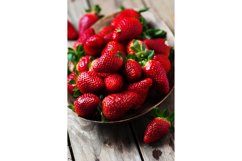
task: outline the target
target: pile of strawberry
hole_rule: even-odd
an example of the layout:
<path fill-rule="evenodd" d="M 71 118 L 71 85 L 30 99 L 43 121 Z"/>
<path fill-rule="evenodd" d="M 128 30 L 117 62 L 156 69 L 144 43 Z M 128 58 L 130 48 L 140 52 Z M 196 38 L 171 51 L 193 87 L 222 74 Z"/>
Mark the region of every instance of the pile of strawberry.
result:
<path fill-rule="evenodd" d="M 154 29 L 148 26 L 145 20 L 141 15 L 146 9 L 138 11 L 131 9 L 124 9 L 118 13 L 109 26 L 104 27 L 97 34 L 91 27 L 99 18 L 100 7 L 94 6 L 90 13 L 85 14 L 79 21 L 79 32 L 75 34 L 75 30 L 73 26 L 69 26 L 70 22 L 68 20 L 68 39 L 74 39 L 78 37 L 72 48 L 68 48 L 68 58 L 69 62 L 68 69 L 68 94 L 75 99 L 74 104 L 69 106 L 81 117 L 96 120 L 103 120 L 107 121 L 120 120 L 129 112 L 141 108 L 151 93 L 158 93 L 161 97 L 166 95 L 170 89 L 167 74 L 171 69 L 171 64 L 169 58 L 170 48 L 166 42 L 166 32 L 159 29 Z"/>

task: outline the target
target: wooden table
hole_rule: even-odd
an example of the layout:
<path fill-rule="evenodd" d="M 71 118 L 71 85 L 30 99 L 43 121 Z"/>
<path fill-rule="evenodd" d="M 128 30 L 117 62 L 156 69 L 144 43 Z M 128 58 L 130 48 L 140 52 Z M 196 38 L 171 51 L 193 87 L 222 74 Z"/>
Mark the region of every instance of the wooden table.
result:
<path fill-rule="evenodd" d="M 84 121 L 74 115 L 72 111 L 68 108 L 68 160 L 73 161 L 142 161 L 140 160 L 149 161 L 157 160 L 164 161 L 174 161 L 174 134 L 170 133 L 159 142 L 147 145 L 142 142 L 144 129 L 147 123 L 147 118 L 143 117 L 128 123 L 122 124 L 109 125 L 95 124 Z M 102 9 L 102 14 L 107 15 L 117 11 L 119 6 L 123 5 L 129 8 L 139 8 L 149 7 L 155 18 L 158 20 L 162 19 L 174 33 L 174 0 L 68 0 L 68 19 L 77 27 L 78 21 L 81 15 L 85 13 L 85 9 L 95 4 L 99 4 Z M 173 92 L 160 107 L 161 108 L 167 107 L 172 112 L 174 109 L 174 92 Z M 71 46 L 74 42 L 69 41 L 67 46 Z"/>

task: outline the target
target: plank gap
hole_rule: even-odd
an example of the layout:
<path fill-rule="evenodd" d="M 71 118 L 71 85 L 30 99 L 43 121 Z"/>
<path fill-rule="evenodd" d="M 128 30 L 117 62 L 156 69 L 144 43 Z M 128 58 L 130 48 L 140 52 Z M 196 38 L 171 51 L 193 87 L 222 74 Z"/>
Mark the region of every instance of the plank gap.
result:
<path fill-rule="evenodd" d="M 69 134 L 67 135 L 68 145 L 69 149 L 72 161 L 76 161 L 75 160 L 72 148 L 69 136 Z"/>
<path fill-rule="evenodd" d="M 129 123 L 129 126 L 131 130 L 132 134 L 134 138 L 135 143 L 139 153 L 141 160 L 141 161 L 145 161 L 144 160 L 140 147 L 136 136 L 133 128 L 131 123 Z"/>

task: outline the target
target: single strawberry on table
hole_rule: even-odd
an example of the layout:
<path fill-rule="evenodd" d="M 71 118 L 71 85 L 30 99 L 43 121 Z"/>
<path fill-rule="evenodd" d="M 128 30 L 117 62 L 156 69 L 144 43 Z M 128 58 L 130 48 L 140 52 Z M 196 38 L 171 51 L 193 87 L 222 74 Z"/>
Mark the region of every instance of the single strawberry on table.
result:
<path fill-rule="evenodd" d="M 107 93 L 111 93 L 120 92 L 122 90 L 124 83 L 123 77 L 119 74 L 112 74 L 108 76 L 104 79 L 105 88 Z"/>
<path fill-rule="evenodd" d="M 91 71 L 87 71 L 80 73 L 80 74 L 77 79 L 76 84 L 81 93 L 97 93 L 97 94 L 101 93 L 104 89 L 104 83 L 101 77 L 97 76 L 97 74 L 95 72 Z"/>
<path fill-rule="evenodd" d="M 86 9 L 87 13 L 82 16 L 79 21 L 79 25 L 78 27 L 79 31 L 79 35 L 80 35 L 87 29 L 91 26 L 101 17 L 103 16 L 99 15 L 99 14 L 101 10 L 102 9 L 98 6 L 100 5 L 96 5 L 91 8 L 87 10 Z"/>
<path fill-rule="evenodd" d="M 150 49 L 154 50 L 155 53 L 164 54 L 162 55 L 168 56 L 170 52 L 170 46 L 167 45 L 165 40 L 161 38 L 157 38 L 153 39 L 148 39 L 144 40 L 144 42 L 147 46 Z"/>
<path fill-rule="evenodd" d="M 117 24 L 114 29 L 113 35 L 112 36 L 113 40 L 118 41 L 124 41 L 133 39 L 137 37 L 142 33 L 143 27 L 141 23 L 138 19 L 131 17 L 126 17 L 122 19 L 121 19 Z"/>
<path fill-rule="evenodd" d="M 99 97 L 95 95 L 90 93 L 85 93 L 87 94 L 84 94 L 80 96 L 75 100 L 74 105 L 74 109 L 77 114 L 82 117 L 86 117 L 85 118 L 89 117 L 95 113 L 96 110 L 97 112 L 97 106 L 99 105 L 100 101 Z"/>
<path fill-rule="evenodd" d="M 94 29 L 90 27 L 91 28 L 86 29 L 82 34 L 80 34 L 78 39 L 73 45 L 73 47 L 75 50 L 77 46 L 81 44 L 85 44 L 83 43 L 90 37 L 94 35 L 95 35 L 95 33 Z"/>
<path fill-rule="evenodd" d="M 70 22 L 68 19 L 67 21 L 68 27 L 67 25 L 68 33 L 67 31 L 68 36 L 67 34 L 68 40 L 76 40 L 78 37 L 78 33 L 74 27 Z"/>
<path fill-rule="evenodd" d="M 171 64 L 169 59 L 166 55 L 160 54 L 155 54 L 153 58 L 153 60 L 159 61 L 162 65 L 164 68 L 167 74 L 171 69 Z"/>
<path fill-rule="evenodd" d="M 87 55 L 93 56 L 97 56 L 100 55 L 101 52 L 103 47 L 104 47 L 105 43 L 104 39 L 98 35 L 94 35 L 90 37 L 84 42 L 84 49 Z"/>
<path fill-rule="evenodd" d="M 128 59 L 124 64 L 124 66 L 123 73 L 125 77 L 128 82 L 134 82 L 140 80 L 142 76 L 142 68 L 140 64 L 136 61 L 132 59 Z"/>
<path fill-rule="evenodd" d="M 144 143 L 148 144 L 159 140 L 163 138 L 165 135 L 169 133 L 171 126 L 172 128 L 172 123 L 174 120 L 174 113 L 170 114 L 165 112 L 166 111 L 161 112 L 160 109 L 157 108 L 153 110 L 153 114 L 155 118 L 150 121 L 147 126 L 144 132 L 144 136 L 143 139 Z"/>
<path fill-rule="evenodd" d="M 130 91 L 126 91 L 119 93 L 111 94 L 105 97 L 102 102 L 102 112 L 104 116 L 107 120 L 118 120 L 122 118 L 125 114 L 128 111 L 136 105 L 138 97 L 137 93 Z"/>

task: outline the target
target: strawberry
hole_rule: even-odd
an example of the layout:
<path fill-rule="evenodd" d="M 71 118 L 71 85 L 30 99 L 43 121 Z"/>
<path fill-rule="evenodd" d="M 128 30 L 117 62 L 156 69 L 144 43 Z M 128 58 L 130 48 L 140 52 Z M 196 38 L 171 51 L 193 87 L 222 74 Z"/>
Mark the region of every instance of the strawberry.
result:
<path fill-rule="evenodd" d="M 73 48 L 76 49 L 77 46 L 81 44 L 85 44 L 83 43 L 90 37 L 96 34 L 95 33 L 95 32 L 93 28 L 89 28 L 87 29 L 81 34 L 79 36 L 78 40 L 73 44 Z"/>
<path fill-rule="evenodd" d="M 142 105 L 145 101 L 147 97 L 149 90 L 152 85 L 152 79 L 148 78 L 145 78 L 145 79 L 138 82 L 134 83 L 128 85 L 127 88 L 128 91 L 132 91 L 137 93 L 139 97 L 137 104 L 136 108 L 135 106 L 134 108 L 136 109 L 140 107 L 140 106 L 137 105 Z"/>
<path fill-rule="evenodd" d="M 102 79 L 98 76 L 97 76 L 95 72 L 91 71 L 87 71 L 80 73 L 80 75 L 78 76 L 76 84 L 81 93 L 100 93 L 104 88 L 104 83 Z"/>
<path fill-rule="evenodd" d="M 121 91 L 122 88 L 124 84 L 124 81 L 122 76 L 118 74 L 114 74 L 107 76 L 104 80 L 105 88 L 108 94 L 109 93 L 113 93 Z"/>
<path fill-rule="evenodd" d="M 140 13 L 148 10 L 149 9 L 144 9 L 137 11 L 136 11 L 133 9 L 125 9 L 121 11 L 113 20 L 110 25 L 114 28 L 115 28 L 117 24 L 118 24 L 120 20 L 126 17 L 132 17 L 138 19 L 142 18 L 141 17 L 141 14 Z"/>
<path fill-rule="evenodd" d="M 109 33 L 104 36 L 103 38 L 107 44 L 110 40 L 111 42 L 113 39 L 112 40 L 113 31 Z"/>
<path fill-rule="evenodd" d="M 125 78 L 126 76 L 126 80 L 130 82 L 134 82 L 140 80 L 140 79 L 142 75 L 142 68 L 140 64 L 134 60 L 132 59 L 128 59 L 124 64 L 124 69 L 123 71 Z"/>
<path fill-rule="evenodd" d="M 105 44 L 105 42 L 103 38 L 97 35 L 92 35 L 94 36 L 89 37 L 84 44 L 84 49 L 87 55 L 94 56 L 98 56 L 101 52 L 102 49 Z"/>
<path fill-rule="evenodd" d="M 155 53 L 164 54 L 162 55 L 168 56 L 170 52 L 170 46 L 167 45 L 165 40 L 161 38 L 158 38 L 154 39 L 150 39 L 144 40 L 144 42 L 147 46 L 150 49 L 154 50 Z"/>
<path fill-rule="evenodd" d="M 127 53 L 130 54 L 134 54 L 141 51 L 147 51 L 148 49 L 146 45 L 145 45 L 143 41 L 139 40 L 136 40 L 134 39 L 130 41 L 127 46 Z"/>
<path fill-rule="evenodd" d="M 68 36 L 67 34 L 68 40 L 76 40 L 78 38 L 78 34 L 76 30 L 73 25 L 68 21 L 70 20 L 67 20 L 68 27 L 67 25 L 68 32 Z"/>
<path fill-rule="evenodd" d="M 90 70 L 88 68 L 89 63 L 92 61 L 92 58 L 93 60 L 92 56 L 83 56 L 79 61 L 76 67 L 76 70 L 81 73 L 81 72 L 86 71 Z"/>
<path fill-rule="evenodd" d="M 88 13 L 85 14 L 80 18 L 79 23 L 79 28 L 78 26 L 79 31 L 79 35 L 80 35 L 87 29 L 95 23 L 101 16 L 99 14 L 101 10 L 101 8 L 97 5 L 94 6 L 90 9 L 87 10 Z"/>
<path fill-rule="evenodd" d="M 155 89 L 159 91 L 162 94 L 167 94 L 169 91 L 169 82 L 167 77 L 166 72 L 161 63 L 155 60 L 148 60 L 144 65 L 143 70 L 147 78 L 151 78 L 153 81 Z"/>
<path fill-rule="evenodd" d="M 142 32 L 143 27 L 139 20 L 135 19 L 137 18 L 130 17 L 126 17 L 122 19 L 117 23 L 117 24 L 115 28 L 112 36 L 113 40 L 118 41 L 123 41 L 133 39 L 139 36 Z"/>
<path fill-rule="evenodd" d="M 119 71 L 122 67 L 123 63 L 123 59 L 120 53 L 119 53 L 115 55 L 109 54 L 105 54 L 103 55 L 99 58 L 92 62 L 91 66 L 91 70 L 92 68 L 95 72 L 102 73 L 113 73 Z"/>
<path fill-rule="evenodd" d="M 152 142 L 154 142 L 160 139 L 166 135 L 168 133 L 171 126 L 171 122 L 164 118 L 158 117 L 155 118 L 148 124 L 144 133 L 144 140 L 143 138 L 144 143 L 148 144 Z"/>
<path fill-rule="evenodd" d="M 69 74 L 67 79 L 68 83 L 68 93 L 72 95 L 74 94 L 74 91 L 73 91 L 76 86 L 76 74 L 77 73 L 73 72 Z"/>
<path fill-rule="evenodd" d="M 99 36 L 103 37 L 114 30 L 113 29 L 111 26 L 106 26 L 100 30 L 98 34 Z"/>
<path fill-rule="evenodd" d="M 104 98 L 102 102 L 102 112 L 104 116 L 107 120 L 118 120 L 118 119 L 122 118 L 127 111 L 135 106 L 138 98 L 138 95 L 134 92 L 129 91 L 125 91 L 125 92 L 118 93 L 109 95 Z"/>
<path fill-rule="evenodd" d="M 166 55 L 160 54 L 155 54 L 153 58 L 153 60 L 159 61 L 161 63 L 164 68 L 167 74 L 169 72 L 171 68 L 171 64 L 169 59 Z"/>
<path fill-rule="evenodd" d="M 98 104 L 99 106 L 100 101 L 99 97 L 96 96 L 96 95 L 89 93 L 85 93 L 87 94 L 84 94 L 80 96 L 75 100 L 74 105 L 75 112 L 80 116 L 83 117 L 89 117 L 94 114 L 97 109 Z"/>
<path fill-rule="evenodd" d="M 124 58 L 126 54 L 125 53 L 125 49 L 123 45 L 122 44 L 115 41 L 111 41 L 109 42 L 108 42 L 102 52 L 102 55 L 109 54 L 115 55 L 116 54 L 119 52 L 122 53 L 122 54 Z"/>

